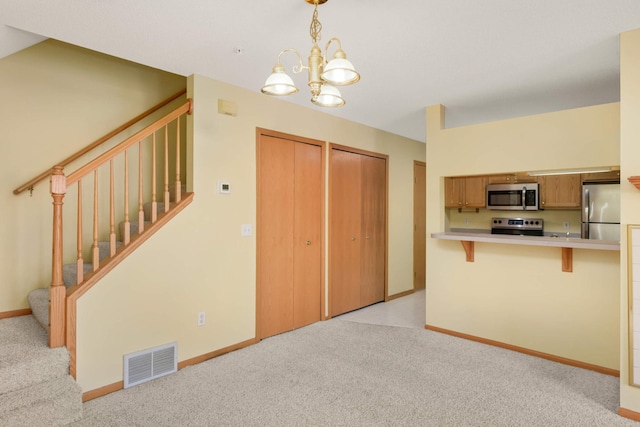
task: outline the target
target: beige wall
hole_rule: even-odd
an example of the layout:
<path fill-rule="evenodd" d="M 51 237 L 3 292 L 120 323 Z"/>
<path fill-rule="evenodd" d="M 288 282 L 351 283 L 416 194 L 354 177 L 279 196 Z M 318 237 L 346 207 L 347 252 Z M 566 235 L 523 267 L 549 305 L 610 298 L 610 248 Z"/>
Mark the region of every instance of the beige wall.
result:
<path fill-rule="evenodd" d="M 256 127 L 264 128 L 377 152 L 389 155 L 389 293 L 393 294 L 412 289 L 412 203 L 413 161 L 425 159 L 424 144 L 331 116 L 310 108 L 304 108 L 270 97 L 198 76 L 189 77 L 189 91 L 195 102 L 195 111 L 191 120 L 189 158 L 193 175 L 187 186 L 196 193 L 193 203 L 104 279 L 96 289 L 83 297 L 78 304 L 78 381 L 85 391 L 122 380 L 122 355 L 177 340 L 180 361 L 255 338 L 255 236 L 240 237 L 241 224 L 256 224 L 256 160 L 255 155 Z M 237 103 L 237 118 L 216 113 L 218 98 Z M 215 187 L 219 179 L 231 182 L 231 194 L 219 195 Z M 199 311 L 206 312 L 206 326 L 196 327 L 196 319 Z"/>
<path fill-rule="evenodd" d="M 627 177 L 640 175 L 640 145 L 637 140 L 640 132 L 640 71 L 640 30 L 636 30 L 621 34 L 621 92 L 620 111 L 621 141 L 621 175 L 622 179 L 621 192 L 622 215 L 621 220 L 623 226 L 620 274 L 620 333 L 621 349 L 620 353 L 621 387 L 620 399 L 621 407 L 640 413 L 640 388 L 629 386 L 629 355 L 627 295 L 627 250 L 626 225 L 631 224 L 640 224 L 640 192 L 626 180 Z"/>
<path fill-rule="evenodd" d="M 573 250 L 573 273 L 562 273 L 561 268 L 561 252 L 559 248 L 532 247 L 479 243 L 475 244 L 475 263 L 465 262 L 465 255 L 460 242 L 431 239 L 431 233 L 444 231 L 447 226 L 444 204 L 443 176 L 449 176 L 550 169 L 576 168 L 619 164 L 619 104 L 609 104 L 444 130 L 444 106 L 427 107 L 427 295 L 426 324 L 614 369 L 619 369 L 619 252 L 610 251 Z"/>
<path fill-rule="evenodd" d="M 32 198 L 27 192 L 15 197 L 12 193 L 13 189 L 115 128 L 186 86 L 186 78 L 52 40 L 48 40 L 0 60 L 0 80 L 2 84 L 2 98 L 0 102 L 0 126 L 3 135 L 0 150 L 3 166 L 0 171 L 0 270 L 0 312 L 28 308 L 27 295 L 31 289 L 48 286 L 51 280 L 51 199 L 46 179 L 36 186 Z M 67 168 L 68 172 L 74 171 L 75 164 Z"/>

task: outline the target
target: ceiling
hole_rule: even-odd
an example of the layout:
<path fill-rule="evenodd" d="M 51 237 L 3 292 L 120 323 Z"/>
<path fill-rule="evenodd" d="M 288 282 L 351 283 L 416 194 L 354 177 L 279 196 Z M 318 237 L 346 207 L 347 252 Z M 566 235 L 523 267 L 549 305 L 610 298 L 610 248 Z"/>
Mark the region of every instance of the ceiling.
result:
<path fill-rule="evenodd" d="M 403 0 L 394 2 L 378 0 L 332 0 L 319 7 L 319 19 L 322 24 L 321 49 L 331 37 L 339 37 L 349 58 L 363 78 L 355 85 L 340 88 L 347 105 L 336 109 L 324 109 L 310 104 L 306 72 L 296 75 L 290 72 L 296 56 L 284 55 L 282 62 L 301 91 L 282 100 L 291 102 L 413 139 L 425 142 L 425 106 L 442 103 L 447 107 L 446 127 L 452 127 L 617 101 L 619 97 L 619 33 L 640 27 L 640 0 Z M 0 0 L 0 58 L 47 38 L 51 38 L 185 76 L 197 74 L 259 92 L 281 49 L 293 47 L 307 57 L 312 45 L 308 30 L 314 8 L 303 0 L 194 0 L 190 1 L 168 0 Z"/>

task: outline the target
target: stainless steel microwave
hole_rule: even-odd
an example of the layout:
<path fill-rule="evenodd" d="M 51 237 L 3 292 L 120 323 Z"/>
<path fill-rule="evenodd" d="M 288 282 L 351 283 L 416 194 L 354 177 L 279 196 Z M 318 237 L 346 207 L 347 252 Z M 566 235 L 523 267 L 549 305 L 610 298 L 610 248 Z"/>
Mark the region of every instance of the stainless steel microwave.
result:
<path fill-rule="evenodd" d="M 539 210 L 539 183 L 523 183 L 521 184 L 491 184 L 487 185 L 486 194 L 487 209 L 496 210 Z"/>

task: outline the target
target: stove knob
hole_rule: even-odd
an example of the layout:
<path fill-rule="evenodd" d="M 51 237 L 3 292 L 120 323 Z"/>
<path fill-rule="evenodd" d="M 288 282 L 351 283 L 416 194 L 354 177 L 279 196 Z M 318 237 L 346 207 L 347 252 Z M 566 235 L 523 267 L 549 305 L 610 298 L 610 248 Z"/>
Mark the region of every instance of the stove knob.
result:
<path fill-rule="evenodd" d="M 529 221 L 525 221 L 525 225 L 529 225 Z"/>

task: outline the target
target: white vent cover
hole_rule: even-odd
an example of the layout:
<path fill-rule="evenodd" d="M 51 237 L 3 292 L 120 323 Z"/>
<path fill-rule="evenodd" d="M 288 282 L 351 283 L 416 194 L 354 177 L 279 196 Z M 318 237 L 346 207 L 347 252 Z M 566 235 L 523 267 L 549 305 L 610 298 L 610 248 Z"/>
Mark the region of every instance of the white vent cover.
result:
<path fill-rule="evenodd" d="M 177 371 L 177 342 L 129 354 L 124 356 L 124 389 Z"/>

